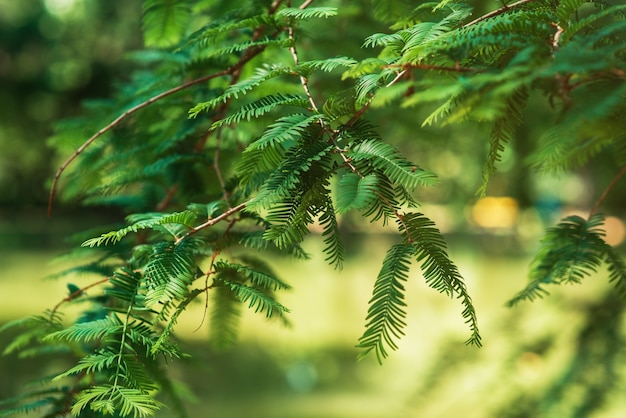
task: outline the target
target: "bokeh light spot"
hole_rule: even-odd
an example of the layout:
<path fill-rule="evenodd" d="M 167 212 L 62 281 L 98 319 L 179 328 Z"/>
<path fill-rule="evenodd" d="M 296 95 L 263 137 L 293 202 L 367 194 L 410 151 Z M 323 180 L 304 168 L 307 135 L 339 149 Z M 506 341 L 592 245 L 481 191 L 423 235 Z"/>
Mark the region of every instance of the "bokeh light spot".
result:
<path fill-rule="evenodd" d="M 512 228 L 517 222 L 519 209 L 517 201 L 510 197 L 486 197 L 479 200 L 472 209 L 472 218 L 477 225 L 484 228 Z"/>
<path fill-rule="evenodd" d="M 44 4 L 48 12 L 53 15 L 59 16 L 63 16 L 71 12 L 78 0 L 44 0 Z"/>
<path fill-rule="evenodd" d="M 614 216 L 608 216 L 605 220 L 605 226 L 606 235 L 605 239 L 608 244 L 612 246 L 616 246 L 622 243 L 626 236 L 626 228 L 622 220 Z"/>

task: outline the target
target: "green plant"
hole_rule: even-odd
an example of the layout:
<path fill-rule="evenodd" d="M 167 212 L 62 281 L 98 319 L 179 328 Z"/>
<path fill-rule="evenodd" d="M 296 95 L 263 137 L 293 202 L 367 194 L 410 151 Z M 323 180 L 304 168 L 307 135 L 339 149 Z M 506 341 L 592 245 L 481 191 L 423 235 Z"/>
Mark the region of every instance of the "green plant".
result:
<path fill-rule="evenodd" d="M 276 299 L 280 291 L 289 287 L 261 257 L 267 252 L 306 259 L 301 243 L 316 223 L 321 228 L 327 261 L 339 269 L 345 257 L 338 216 L 356 212 L 368 221 L 395 225 L 399 241 L 389 249 L 374 285 L 364 333 L 358 343 L 364 357 L 373 351 L 381 362 L 403 334 L 405 317 L 404 286 L 411 263 L 417 262 L 429 287 L 460 300 L 469 330 L 468 344 L 481 346 L 476 313 L 460 272 L 448 256 L 444 237 L 428 217 L 419 211 L 419 188 L 437 184 L 437 176 L 404 157 L 367 118 L 368 113 L 398 107 L 415 111 L 434 106 L 423 125 L 467 122 L 491 126 L 480 194 L 484 194 L 503 151 L 523 121 L 530 95 L 543 94 L 554 110 L 555 123 L 538 142 L 530 159 L 533 167 L 546 171 L 570 170 L 588 162 L 599 150 L 612 149 L 618 174 L 586 218 L 568 217 L 548 232 L 532 269 L 530 285 L 510 303 L 542 296 L 548 283 L 578 282 L 605 262 L 620 295 L 626 286 L 624 260 L 604 241 L 599 207 L 626 169 L 625 139 L 626 47 L 626 6 L 604 1 L 566 0 L 521 0 L 475 17 L 469 1 L 447 0 L 410 6 L 404 1 L 374 1 L 373 17 L 389 25 L 390 33 L 372 33 L 362 44 L 371 56 L 358 60 L 344 56 L 301 58 L 302 43 L 317 41 L 306 27 L 341 18 L 343 3 L 329 0 L 318 6 L 310 0 L 294 5 L 289 1 L 191 1 L 145 0 L 143 25 L 146 48 L 131 55 L 138 69 L 111 99 L 87 103 L 86 117 L 59 123 L 51 145 L 71 157 L 62 163 L 51 184 L 50 211 L 60 185 L 65 199 L 78 199 L 87 205 L 111 205 L 127 211 L 126 225 L 84 239 L 77 252 L 89 254 L 91 261 L 64 273 L 91 272 L 102 278 L 83 287 L 70 284 L 68 297 L 44 314 L 7 325 L 27 328 L 5 351 L 26 355 L 70 351 L 79 357 L 77 365 L 49 379 L 49 387 L 32 395 L 45 397 L 7 410 L 3 415 L 46 407 L 47 416 L 153 415 L 163 404 L 154 396 L 161 391 L 175 407 L 182 403 L 161 364 L 186 354 L 170 337 L 178 318 L 195 298 L 205 298 L 211 321 L 211 343 L 220 347 L 233 343 L 241 304 L 267 317 L 285 320 L 289 310 Z M 77 322 L 65 327 L 60 308 L 76 301 L 86 306 Z"/>

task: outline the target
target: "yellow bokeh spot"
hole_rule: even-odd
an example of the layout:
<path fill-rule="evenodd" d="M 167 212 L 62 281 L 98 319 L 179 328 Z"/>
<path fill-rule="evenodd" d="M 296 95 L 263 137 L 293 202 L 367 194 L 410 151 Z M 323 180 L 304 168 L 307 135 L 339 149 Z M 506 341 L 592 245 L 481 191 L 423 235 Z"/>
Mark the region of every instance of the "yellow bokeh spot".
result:
<path fill-rule="evenodd" d="M 608 216 L 605 220 L 604 229 L 605 227 L 606 235 L 605 240 L 609 245 L 614 246 L 621 244 L 626 236 L 626 228 L 622 220 L 614 216 Z"/>
<path fill-rule="evenodd" d="M 484 228 L 510 228 L 515 226 L 518 219 L 519 207 L 517 201 L 510 197 L 485 197 L 477 201 L 472 210 L 472 218 L 477 225 Z"/>

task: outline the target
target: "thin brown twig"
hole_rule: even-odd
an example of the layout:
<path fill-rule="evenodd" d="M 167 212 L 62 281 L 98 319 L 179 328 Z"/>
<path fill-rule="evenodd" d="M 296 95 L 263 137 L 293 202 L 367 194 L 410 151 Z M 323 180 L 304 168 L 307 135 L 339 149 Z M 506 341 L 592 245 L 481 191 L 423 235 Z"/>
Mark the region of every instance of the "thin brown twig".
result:
<path fill-rule="evenodd" d="M 520 0 L 516 2 L 493 11 L 481 16 L 474 20 L 464 25 L 463 24 L 463 29 L 476 24 L 482 21 L 498 15 L 504 13 L 510 9 L 521 5 L 529 2 L 533 2 L 536 0 Z"/>
<path fill-rule="evenodd" d="M 311 94 L 308 84 L 308 80 L 303 75 L 299 75 L 300 81 L 303 89 L 307 97 L 313 111 L 319 114 L 319 110 Z M 295 45 L 294 30 L 292 26 L 288 26 L 288 38 L 292 41 L 292 45 L 288 48 L 291 54 L 295 65 L 297 66 L 299 63 L 299 58 L 297 50 Z"/>
<path fill-rule="evenodd" d="M 410 233 L 404 220 L 404 216 L 398 212 L 392 203 L 384 196 L 380 193 L 376 192 L 378 198 L 389 208 L 390 208 L 402 225 L 404 230 L 407 232 L 408 240 L 412 242 L 414 238 L 410 237 Z M 346 165 L 350 168 L 352 172 L 358 175 L 359 177 L 364 178 L 362 174 L 352 163 L 350 158 L 345 155 L 345 151 L 339 147 L 334 139 L 335 146 Z M 356 122 L 369 108 L 375 96 L 372 96 L 365 105 L 356 112 L 345 125 L 350 126 Z M 408 69 L 404 69 L 397 73 L 393 80 L 385 85 L 386 88 L 390 87 L 399 81 L 406 73 Z"/>
<path fill-rule="evenodd" d="M 626 164 L 620 170 L 614 177 L 598 199 L 588 215 L 588 220 L 598 211 L 600 207 L 607 197 L 608 195 L 623 175 L 626 174 Z"/>
<path fill-rule="evenodd" d="M 363 105 L 346 123 L 347 126 L 352 126 L 357 120 L 361 118 L 364 113 L 369 109 L 374 98 L 373 95 L 368 101 L 368 102 Z M 385 86 L 386 88 L 390 87 L 400 80 L 406 73 L 407 69 L 406 68 L 399 72 L 398 72 L 395 78 Z"/>
<path fill-rule="evenodd" d="M 314 0 L 307 0 L 299 6 L 299 9 L 302 10 L 306 8 L 311 4 L 312 4 Z"/>
<path fill-rule="evenodd" d="M 604 80 L 612 75 L 622 79 L 626 80 L 626 72 L 618 68 L 613 68 L 606 71 L 600 71 L 594 74 L 589 75 L 588 77 L 579 81 L 575 83 L 568 84 L 568 91 L 570 91 L 586 84 L 598 81 L 602 81 Z M 573 77 L 570 73 L 569 78 Z"/>
<path fill-rule="evenodd" d="M 270 15 L 274 14 L 280 5 L 283 1 L 284 0 L 274 0 L 270 7 L 268 11 Z"/>
<path fill-rule="evenodd" d="M 556 23 L 551 23 L 551 27 L 552 26 L 557 29 L 553 37 L 552 46 L 554 50 L 558 49 L 560 40 L 561 37 L 564 32 L 564 28 L 563 28 L 559 25 Z"/>
<path fill-rule="evenodd" d="M 108 276 L 107 278 L 99 280 L 73 292 L 69 295 L 57 303 L 51 311 L 51 315 L 55 313 L 60 307 L 62 305 L 75 299 L 81 295 L 87 290 L 91 288 L 107 282 L 111 279 Z"/>
<path fill-rule="evenodd" d="M 626 72 L 623 70 L 619 68 L 613 68 L 609 71 L 614 74 L 618 77 L 624 79 L 626 79 Z"/>
<path fill-rule="evenodd" d="M 252 46 L 245 50 L 239 62 L 230 68 L 227 73 L 231 75 L 230 85 L 235 84 L 239 79 L 243 65 L 255 56 L 264 51 L 265 46 Z M 225 189 L 222 175 L 217 162 L 219 155 L 219 142 L 215 152 L 214 168 L 222 188 L 224 200 L 228 203 L 228 194 Z M 158 210 L 164 210 L 172 199 L 177 189 L 177 183 L 169 188 L 165 198 L 158 204 Z M 231 99 L 227 99 L 217 110 L 217 114 L 212 119 L 212 123 L 224 118 L 230 104 Z M 213 131 L 209 129 L 206 133 L 196 145 L 194 149 L 194 153 L 200 153 L 204 148 Z M 270 15 L 276 12 L 283 0 L 275 0 L 272 4 L 269 10 Z M 254 41 L 259 39 L 264 31 L 262 27 L 257 27 L 255 30 L 251 39 Z"/>
<path fill-rule="evenodd" d="M 193 332 L 197 332 L 201 328 L 204 323 L 208 311 L 209 301 L 209 295 L 208 291 L 213 287 L 208 284 L 210 275 L 215 273 L 213 266 L 216 258 L 220 252 L 217 248 L 213 253 L 211 257 L 211 262 L 208 270 L 205 276 L 205 286 L 203 290 L 202 288 L 202 293 L 205 293 L 205 302 L 204 311 L 201 322 L 198 326 Z"/>
<path fill-rule="evenodd" d="M 81 145 L 59 168 L 54 176 L 49 196 L 48 205 L 48 216 L 51 216 L 53 203 L 59 179 L 63 173 L 72 162 L 88 147 L 98 138 L 118 125 L 129 116 L 146 107 L 166 97 L 195 85 L 220 77 L 225 76 L 230 74 L 234 80 L 238 79 L 242 67 L 254 57 L 264 51 L 265 46 L 260 46 L 256 47 L 251 47 L 245 51 L 240 60 L 225 70 L 210 74 L 187 82 L 154 96 L 124 112 L 113 121 L 101 129 Z M 259 37 L 262 31 L 258 29 L 254 37 Z"/>
<path fill-rule="evenodd" d="M 168 189 L 165 195 L 161 200 L 155 207 L 156 211 L 161 212 L 165 210 L 170 204 L 176 193 L 178 189 L 178 183 L 173 183 Z"/>
<path fill-rule="evenodd" d="M 412 63 L 407 63 L 405 64 L 391 64 L 385 67 L 387 68 L 400 67 L 407 69 L 416 69 L 431 70 L 444 71 L 465 73 L 470 72 L 475 72 L 479 70 L 457 66 L 443 66 L 426 64 Z"/>
<path fill-rule="evenodd" d="M 97 132 L 80 146 L 58 169 L 53 179 L 48 202 L 48 216 L 51 216 L 52 205 L 56 192 L 57 185 L 60 178 L 63 173 L 72 162 L 88 147 L 98 138 L 118 125 L 129 116 L 142 109 L 168 96 L 188 88 L 189 87 L 230 73 L 230 69 L 222 71 L 198 78 L 187 82 L 159 94 L 131 108 L 123 113 L 110 123 Z"/>
<path fill-rule="evenodd" d="M 210 219 L 202 224 L 192 228 L 184 235 L 181 237 L 176 239 L 176 243 L 180 242 L 192 235 L 193 235 L 206 228 L 212 226 L 221 221 L 224 220 L 233 214 L 239 212 L 244 209 L 246 205 L 250 203 L 252 199 L 250 199 L 236 206 L 229 209 L 218 216 Z"/>

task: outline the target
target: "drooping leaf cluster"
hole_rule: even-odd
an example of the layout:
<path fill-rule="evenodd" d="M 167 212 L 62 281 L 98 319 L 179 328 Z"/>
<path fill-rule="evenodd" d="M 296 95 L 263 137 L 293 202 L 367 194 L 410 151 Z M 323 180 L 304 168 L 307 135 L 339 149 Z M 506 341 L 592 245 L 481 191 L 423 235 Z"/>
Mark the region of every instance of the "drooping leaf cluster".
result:
<path fill-rule="evenodd" d="M 486 148 L 482 194 L 507 144 L 512 140 L 532 94 L 540 91 L 554 108 L 558 123 L 540 140 L 530 163 L 544 170 L 564 170 L 584 163 L 602 149 L 613 148 L 619 166 L 626 164 L 624 149 L 626 73 L 626 7 L 609 1 L 553 0 L 522 1 L 477 17 L 468 1 L 451 0 L 413 5 L 405 1 L 374 1 L 373 16 L 391 25 L 389 33 L 372 33 L 362 44 L 372 55 L 360 61 L 341 55 L 305 60 L 300 47 L 303 37 L 315 45 L 315 35 L 304 30 L 309 20 L 331 21 L 343 11 L 333 1 L 295 4 L 281 1 L 234 2 L 145 0 L 143 26 L 147 48 L 130 55 L 138 69 L 111 99 L 86 103 L 86 118 L 60 123 L 50 143 L 69 157 L 54 178 L 53 199 L 58 185 L 64 199 L 79 199 L 86 205 L 109 205 L 127 212 L 126 225 L 82 240 L 91 261 L 66 273 L 86 272 L 99 275 L 91 284 L 71 287 L 68 297 L 47 314 L 14 324 L 28 329 L 6 350 L 30 354 L 69 349 L 79 357 L 77 364 L 50 380 L 50 389 L 32 393 L 34 401 L 8 409 L 5 415 L 43 407 L 49 416 L 149 416 L 161 408 L 160 392 L 175 406 L 182 403 L 162 367 L 164 361 L 185 355 L 174 339 L 178 317 L 196 300 L 204 298 L 211 342 L 217 349 L 234 343 L 242 307 L 285 322 L 288 309 L 276 299 L 288 286 L 264 259 L 270 254 L 307 258 L 301 244 L 313 230 L 321 231 L 326 261 L 340 269 L 346 257 L 341 228 L 343 216 L 355 216 L 395 227 L 399 241 L 388 250 L 374 285 L 364 332 L 358 343 L 364 356 L 373 351 L 381 362 L 397 345 L 407 322 L 404 283 L 410 279 L 410 265 L 416 263 L 429 287 L 461 301 L 462 315 L 470 330 L 469 344 L 481 346 L 476 311 L 459 270 L 448 255 L 445 240 L 428 216 L 417 211 L 421 187 L 437 185 L 437 176 L 404 156 L 366 117 L 369 112 L 398 105 L 408 111 L 431 107 L 424 124 L 476 121 L 491 126 L 491 134 L 476 146 Z M 623 260 L 605 243 L 601 229 L 603 218 L 597 215 L 587 220 L 571 216 L 548 233 L 531 274 L 531 285 L 513 301 L 541 296 L 544 284 L 578 281 L 605 262 L 621 294 L 625 293 Z M 75 324 L 61 324 L 60 310 L 65 303 L 80 303 L 87 307 Z M 341 78 L 343 87 L 329 91 L 313 82 L 319 77 Z"/>
<path fill-rule="evenodd" d="M 596 273 L 603 264 L 607 265 L 610 281 L 614 283 L 618 294 L 622 296 L 626 295 L 626 265 L 615 249 L 605 242 L 604 238 L 606 234 L 602 227 L 604 220 L 604 215 L 596 214 L 587 220 L 575 215 L 569 216 L 564 219 L 556 226 L 550 229 L 543 240 L 531 267 L 530 280 L 526 288 L 510 301 L 508 305 L 514 305 L 523 300 L 532 300 L 543 297 L 549 292 L 543 287 L 548 284 L 575 283 L 580 283 L 584 277 Z"/>

